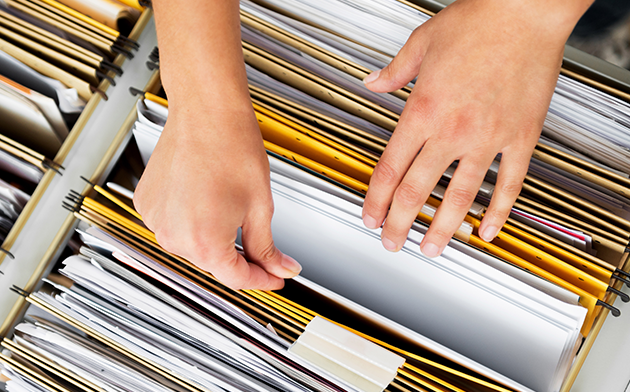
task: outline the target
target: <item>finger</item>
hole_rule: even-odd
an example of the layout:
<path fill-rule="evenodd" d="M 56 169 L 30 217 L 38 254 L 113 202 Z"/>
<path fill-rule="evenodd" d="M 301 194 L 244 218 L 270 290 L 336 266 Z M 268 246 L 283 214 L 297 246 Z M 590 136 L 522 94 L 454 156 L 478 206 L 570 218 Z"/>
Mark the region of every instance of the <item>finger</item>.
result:
<path fill-rule="evenodd" d="M 391 251 L 397 251 L 402 248 L 407 238 L 411 226 L 435 186 L 444 172 L 451 162 L 445 155 L 443 151 L 428 142 L 415 160 L 395 192 L 389 213 L 385 222 L 382 233 L 382 241 L 385 248 Z"/>
<path fill-rule="evenodd" d="M 439 256 L 461 224 L 469 210 L 483 181 L 486 172 L 491 163 L 494 156 L 490 155 L 486 157 L 476 157 L 472 159 L 461 159 L 448 186 L 441 204 L 420 246 L 422 253 L 429 257 L 435 257 Z"/>
<path fill-rule="evenodd" d="M 367 88 L 375 92 L 390 92 L 404 87 L 418 75 L 423 56 L 426 52 L 428 44 L 428 39 L 426 35 L 426 29 L 423 24 L 413 32 L 405 44 L 391 62 L 385 68 L 372 72 L 363 80 Z"/>
<path fill-rule="evenodd" d="M 223 284 L 233 289 L 254 289 L 273 290 L 282 288 L 285 283 L 282 279 L 266 272 L 263 268 L 256 264 L 248 262 L 235 248 L 236 228 L 233 235 L 223 235 L 231 230 L 215 230 L 210 233 L 215 234 L 201 238 L 188 238 L 192 241 L 184 247 L 176 247 L 171 243 L 169 233 L 160 231 L 158 241 L 171 248 L 170 251 L 185 258 L 200 268 L 211 273 Z"/>
<path fill-rule="evenodd" d="M 381 226 L 387 215 L 394 193 L 427 139 L 427 129 L 431 129 L 433 101 L 414 90 L 410 96 L 396 128 L 375 168 L 370 180 L 363 208 L 363 221 L 366 227 L 375 229 Z"/>
<path fill-rule="evenodd" d="M 242 241 L 246 256 L 250 263 L 254 263 L 259 266 L 268 273 L 280 278 L 288 279 L 298 275 L 302 269 L 299 263 L 292 258 L 279 251 L 274 244 L 271 229 L 271 215 L 253 217 L 244 223 L 242 230 Z"/>
<path fill-rule="evenodd" d="M 496 183 L 490 204 L 482 220 L 479 230 L 479 234 L 482 239 L 489 242 L 494 239 L 509 216 L 512 207 L 520 193 L 523 181 L 527 173 L 531 155 L 523 152 L 530 150 L 523 148 L 516 151 L 507 151 L 503 153 L 500 164 Z"/>
<path fill-rule="evenodd" d="M 421 135 L 404 131 L 403 123 L 402 119 L 397 129 L 392 136 L 384 152 L 378 162 L 370 179 L 369 185 L 363 207 L 363 221 L 366 227 L 373 229 L 380 227 L 385 219 L 395 191 L 399 185 L 408 169 L 412 163 L 424 141 L 416 138 Z M 413 147 L 416 144 L 417 148 Z"/>
<path fill-rule="evenodd" d="M 276 290 L 281 288 L 285 285 L 283 279 L 267 273 L 263 268 L 256 264 L 248 263 L 244 256 L 236 251 L 232 243 L 232 250 L 220 256 L 215 254 L 210 272 L 223 284 L 233 289 L 247 289 Z"/>

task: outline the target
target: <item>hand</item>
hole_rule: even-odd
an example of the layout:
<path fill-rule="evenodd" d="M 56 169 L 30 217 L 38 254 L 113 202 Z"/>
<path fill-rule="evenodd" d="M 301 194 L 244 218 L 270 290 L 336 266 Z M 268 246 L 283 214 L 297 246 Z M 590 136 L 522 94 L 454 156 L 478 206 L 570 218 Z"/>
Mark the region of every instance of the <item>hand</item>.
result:
<path fill-rule="evenodd" d="M 374 92 L 388 92 L 401 88 L 417 76 L 417 82 L 408 100 L 397 127 L 372 176 L 363 209 L 364 224 L 369 228 L 377 228 L 383 224 L 382 241 L 386 250 L 397 251 L 403 246 L 413 221 L 447 167 L 457 160 L 459 164 L 445 194 L 444 199 L 421 245 L 421 250 L 426 256 L 435 257 L 441 253 L 461 223 L 472 203 L 488 168 L 498 153 L 503 153 L 494 194 L 479 229 L 480 236 L 487 241 L 492 240 L 505 222 L 512 206 L 520 192 L 532 152 L 538 139 L 558 76 L 566 40 L 582 13 L 586 11 L 591 0 L 573 0 L 552 2 L 512 0 L 458 0 L 415 30 L 393 61 L 384 69 L 373 73 L 365 79 L 366 86 Z"/>
<path fill-rule="evenodd" d="M 283 278 L 290 278 L 298 274 L 301 268 L 293 259 L 283 254 L 274 246 L 270 226 L 273 210 L 268 163 L 259 129 L 251 105 L 240 110 L 209 112 L 207 107 L 195 109 L 187 106 L 181 112 L 171 104 L 166 126 L 135 193 L 134 204 L 148 227 L 155 232 L 158 242 L 167 250 L 187 259 L 201 268 L 210 272 L 223 283 L 233 288 L 279 289 L 283 287 Z M 238 227 L 242 227 L 242 238 L 247 260 L 234 249 Z"/>
<path fill-rule="evenodd" d="M 282 278 L 290 278 L 298 274 L 301 268 L 297 262 L 281 253 L 274 245 L 270 228 L 273 206 L 270 188 L 269 168 L 260 131 L 251 105 L 241 45 L 239 7 L 239 0 L 209 0 L 201 2 L 192 0 L 153 0 L 160 50 L 160 67 L 162 84 L 169 98 L 169 119 L 135 193 L 134 204 L 148 227 L 154 231 L 161 246 L 210 272 L 223 283 L 233 288 L 279 289 L 284 286 Z M 247 260 L 234 249 L 238 227 L 242 228 L 242 240 Z"/>

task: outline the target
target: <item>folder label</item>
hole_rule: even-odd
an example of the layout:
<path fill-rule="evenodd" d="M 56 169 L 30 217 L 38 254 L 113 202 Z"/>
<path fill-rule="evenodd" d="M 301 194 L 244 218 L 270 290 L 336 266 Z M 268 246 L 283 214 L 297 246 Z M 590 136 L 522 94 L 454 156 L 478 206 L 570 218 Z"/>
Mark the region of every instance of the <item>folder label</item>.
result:
<path fill-rule="evenodd" d="M 305 331 L 294 343 L 289 349 L 290 352 L 324 369 L 361 390 L 371 392 L 382 392 L 392 381 L 397 374 L 397 369 L 403 366 L 405 359 L 323 318 L 316 316 L 306 327 Z"/>

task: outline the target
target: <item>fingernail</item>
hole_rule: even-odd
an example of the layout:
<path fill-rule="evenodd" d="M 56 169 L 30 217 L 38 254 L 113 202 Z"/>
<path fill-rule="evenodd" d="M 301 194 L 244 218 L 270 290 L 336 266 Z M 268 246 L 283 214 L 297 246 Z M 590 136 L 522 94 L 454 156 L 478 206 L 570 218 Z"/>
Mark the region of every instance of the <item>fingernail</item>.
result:
<path fill-rule="evenodd" d="M 382 243 L 385 249 L 392 252 L 396 252 L 398 249 L 397 244 L 387 238 L 382 238 Z"/>
<path fill-rule="evenodd" d="M 365 84 L 373 82 L 378 78 L 381 72 L 381 70 L 378 70 L 371 73 L 366 77 L 365 77 L 363 81 Z"/>
<path fill-rule="evenodd" d="M 301 272 L 302 268 L 302 267 L 297 261 L 290 257 L 286 255 L 283 255 L 281 264 L 283 268 L 297 275 Z"/>
<path fill-rule="evenodd" d="M 376 219 L 367 214 L 363 216 L 363 222 L 366 227 L 370 229 L 375 229 L 379 227 L 378 223 L 377 223 Z"/>
<path fill-rule="evenodd" d="M 488 226 L 484 228 L 483 228 L 480 234 L 481 238 L 486 242 L 490 242 L 495 238 L 498 233 L 499 229 L 497 226 Z"/>
<path fill-rule="evenodd" d="M 425 243 L 421 248 L 421 252 L 426 256 L 430 258 L 433 258 L 439 256 L 441 252 L 440 248 L 436 245 L 432 243 Z"/>

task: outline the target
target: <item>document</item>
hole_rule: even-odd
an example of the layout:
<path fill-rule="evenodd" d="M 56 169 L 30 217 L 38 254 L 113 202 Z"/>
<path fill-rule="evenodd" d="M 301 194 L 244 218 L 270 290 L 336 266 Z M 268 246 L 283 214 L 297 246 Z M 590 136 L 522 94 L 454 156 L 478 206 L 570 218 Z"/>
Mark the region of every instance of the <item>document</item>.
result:
<path fill-rule="evenodd" d="M 61 145 L 61 142 L 55 131 L 39 107 L 29 100 L 11 90 L 0 88 L 0 114 L 3 119 L 0 130 L 3 134 L 42 153 L 50 158 L 54 158 Z"/>

